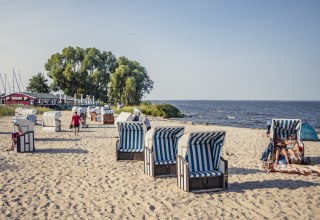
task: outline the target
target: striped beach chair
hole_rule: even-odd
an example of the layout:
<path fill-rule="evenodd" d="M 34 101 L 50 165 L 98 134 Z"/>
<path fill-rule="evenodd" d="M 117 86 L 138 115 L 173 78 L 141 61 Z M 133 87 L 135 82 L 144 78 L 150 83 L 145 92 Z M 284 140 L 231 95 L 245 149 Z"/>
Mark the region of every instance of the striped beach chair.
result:
<path fill-rule="evenodd" d="M 224 190 L 228 190 L 228 162 L 221 157 L 222 148 L 225 137 L 225 131 L 213 131 L 211 132 L 194 132 L 182 136 L 178 143 L 177 168 L 177 183 L 179 187 L 188 192 L 192 191 L 195 192 L 203 192 Z"/>
<path fill-rule="evenodd" d="M 183 135 L 184 127 L 157 127 L 153 128 L 146 133 L 145 141 L 144 162 L 144 173 L 153 177 L 176 176 L 176 163 L 177 145 L 179 138 Z"/>
<path fill-rule="evenodd" d="M 298 144 L 302 147 L 302 159 L 304 156 L 304 147 L 303 143 L 300 138 L 300 134 L 302 123 L 300 119 L 273 119 L 272 121 L 270 138 L 270 142 L 271 142 L 273 146 L 273 150 L 272 152 L 274 152 L 274 142 L 277 136 L 278 138 L 284 139 L 288 138 L 289 135 L 295 135 L 297 139 Z M 274 160 L 274 153 L 272 153 L 271 156 L 271 160 Z"/>
<path fill-rule="evenodd" d="M 119 139 L 117 140 L 116 147 L 116 159 L 119 160 L 139 160 L 143 161 L 144 159 L 143 150 L 144 152 L 144 138 L 145 130 L 144 126 L 142 122 L 120 122 L 117 124 L 119 133 Z"/>

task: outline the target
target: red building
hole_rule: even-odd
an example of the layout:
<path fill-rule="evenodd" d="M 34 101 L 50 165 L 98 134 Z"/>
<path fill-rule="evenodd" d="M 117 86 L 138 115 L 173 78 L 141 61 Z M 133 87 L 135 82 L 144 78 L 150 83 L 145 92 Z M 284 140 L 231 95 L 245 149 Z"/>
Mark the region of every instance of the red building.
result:
<path fill-rule="evenodd" d="M 58 105 L 59 103 L 59 97 L 56 96 L 52 94 L 44 93 L 40 93 L 22 92 L 16 92 L 8 95 L 2 96 L 3 104 L 7 104 L 8 105 L 12 104 L 17 105 L 22 105 L 41 106 L 47 106 Z"/>

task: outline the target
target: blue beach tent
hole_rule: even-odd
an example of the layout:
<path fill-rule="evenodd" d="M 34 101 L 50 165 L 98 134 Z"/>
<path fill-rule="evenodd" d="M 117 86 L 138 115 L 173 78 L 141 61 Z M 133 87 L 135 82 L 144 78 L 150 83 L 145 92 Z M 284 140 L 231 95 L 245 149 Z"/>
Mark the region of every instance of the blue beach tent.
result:
<path fill-rule="evenodd" d="M 320 141 L 320 139 L 318 137 L 317 133 L 313 127 L 307 123 L 303 123 L 302 126 L 300 135 L 300 139 L 304 141 Z"/>

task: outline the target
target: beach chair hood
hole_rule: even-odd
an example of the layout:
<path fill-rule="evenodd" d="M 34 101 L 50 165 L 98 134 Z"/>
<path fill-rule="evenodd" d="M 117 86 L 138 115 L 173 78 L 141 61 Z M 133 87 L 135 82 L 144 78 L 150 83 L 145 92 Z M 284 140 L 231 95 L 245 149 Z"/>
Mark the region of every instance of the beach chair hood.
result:
<path fill-rule="evenodd" d="M 273 119 L 272 122 L 272 130 L 271 137 L 274 138 L 277 136 L 282 139 L 283 139 L 287 138 L 290 134 L 292 134 L 296 135 L 297 140 L 300 140 L 301 122 L 301 120 L 299 119 Z"/>
<path fill-rule="evenodd" d="M 219 170 L 219 161 L 222 151 L 222 147 L 224 142 L 225 136 L 225 131 L 215 131 L 213 132 L 194 132 L 187 134 L 183 135 L 180 139 L 178 145 L 178 155 L 181 156 L 188 162 L 190 161 L 193 164 L 189 164 L 189 170 L 192 171 L 195 169 L 201 168 L 202 166 L 206 166 L 207 168 L 212 169 Z"/>

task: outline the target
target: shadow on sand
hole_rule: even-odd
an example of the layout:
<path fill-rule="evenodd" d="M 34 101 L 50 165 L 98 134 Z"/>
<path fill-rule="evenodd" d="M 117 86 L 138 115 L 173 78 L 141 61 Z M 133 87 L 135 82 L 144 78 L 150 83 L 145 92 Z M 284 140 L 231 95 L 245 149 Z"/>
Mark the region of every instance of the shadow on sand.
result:
<path fill-rule="evenodd" d="M 314 165 L 320 164 L 320 157 L 310 157 L 311 161 L 311 164 Z"/>
<path fill-rule="evenodd" d="M 0 132 L 0 134 L 12 134 L 12 132 Z"/>
<path fill-rule="evenodd" d="M 85 130 L 88 128 L 82 128 L 84 129 L 80 128 L 80 133 L 87 132 L 96 132 L 91 130 Z M 70 132 L 74 133 L 74 130 L 72 129 L 68 130 L 63 130 L 60 132 L 69 132 L 72 133 Z"/>
<path fill-rule="evenodd" d="M 255 169 L 240 168 L 236 167 L 232 167 L 228 169 L 228 173 L 230 174 L 243 175 L 253 174 L 260 173 L 266 173 L 263 170 Z"/>
<path fill-rule="evenodd" d="M 114 125 L 91 125 L 87 128 L 85 129 L 96 128 L 116 128 L 116 126 Z"/>
<path fill-rule="evenodd" d="M 2 159 L 0 159 L 0 172 L 1 172 L 8 169 L 9 170 L 13 170 L 18 168 L 14 165 L 10 164 L 9 164 L 5 161 Z"/>
<path fill-rule="evenodd" d="M 86 150 L 80 149 L 76 149 L 60 148 L 47 148 L 45 149 L 35 149 L 37 150 L 33 153 L 39 153 L 56 154 L 61 154 L 59 153 L 63 154 L 67 153 L 74 154 L 86 154 L 89 152 Z"/>
<path fill-rule="evenodd" d="M 276 188 L 281 190 L 282 189 L 295 189 L 314 186 L 319 186 L 320 184 L 320 183 L 311 182 L 307 181 L 299 180 L 289 180 L 275 179 L 277 180 L 272 180 L 254 181 L 250 181 L 239 183 L 230 183 L 229 186 L 229 192 L 242 192 L 245 190 L 266 189 Z"/>
<path fill-rule="evenodd" d="M 38 141 L 62 141 L 67 142 L 80 141 L 80 139 L 78 138 L 36 138 L 33 140 Z"/>

